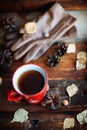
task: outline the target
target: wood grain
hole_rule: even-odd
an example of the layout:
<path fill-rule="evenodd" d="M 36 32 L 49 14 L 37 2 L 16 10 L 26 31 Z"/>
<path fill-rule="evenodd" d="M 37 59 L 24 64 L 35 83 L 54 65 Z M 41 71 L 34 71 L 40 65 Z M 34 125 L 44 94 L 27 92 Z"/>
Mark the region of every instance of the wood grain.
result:
<path fill-rule="evenodd" d="M 62 106 L 62 107 L 54 111 L 50 110 L 51 109 L 44 108 L 39 105 L 33 106 L 24 101 L 18 103 L 12 102 L 8 102 L 7 99 L 7 92 L 12 89 L 13 89 L 12 82 L 12 78 L 13 74 L 18 67 L 24 64 L 21 60 L 17 61 L 14 62 L 13 65 L 1 74 L 0 72 L 0 76 L 3 78 L 3 82 L 1 86 L 0 84 L 0 129 L 3 130 L 28 130 L 26 127 L 26 122 L 24 123 L 10 123 L 13 117 L 14 113 L 18 108 L 22 108 L 26 109 L 29 113 L 29 119 L 34 120 L 38 120 L 38 122 L 36 126 L 31 128 L 30 130 L 63 130 L 63 123 L 65 118 L 70 117 L 74 117 L 75 119 L 75 127 L 70 130 L 87 130 L 87 124 L 85 125 L 80 126 L 76 119 L 76 115 L 80 112 L 86 109 L 87 109 L 87 94 L 83 93 L 83 91 L 87 86 L 87 68 L 83 70 L 79 71 L 77 71 L 75 67 L 76 57 L 77 52 L 82 51 L 86 51 L 87 53 L 87 43 L 75 43 L 76 47 L 76 52 L 71 54 L 65 54 L 61 59 L 60 63 L 56 67 L 52 68 L 47 67 L 46 63 L 47 61 L 47 57 L 49 54 L 54 52 L 55 50 L 56 45 L 52 46 L 44 55 L 44 56 L 35 61 L 29 62 L 39 65 L 45 69 L 47 70 L 48 75 L 50 90 L 60 91 L 64 95 L 66 95 L 66 87 L 71 84 L 74 83 L 79 87 L 79 93 L 72 98 L 71 101 L 70 105 L 66 107 Z M 3 0 L 4 1 L 1 0 L 0 6 L 0 10 L 1 12 L 12 11 L 26 11 L 38 9 L 36 8 L 39 7 L 41 8 L 37 8 L 41 10 L 42 7 L 50 7 L 53 2 L 54 4 L 54 0 L 42 0 L 44 1 L 37 0 L 35 3 L 31 0 L 22 1 L 20 0 L 19 3 L 14 0 L 13 1 L 9 0 L 7 5 L 5 2 L 7 2 L 7 1 Z M 83 1 L 78 0 L 76 4 L 76 0 L 70 1 L 72 0 L 62 0 L 64 1 L 60 1 L 60 2 L 66 10 L 71 9 L 87 9 L 85 0 Z"/>
<path fill-rule="evenodd" d="M 0 107 L 0 129 L 3 130 L 12 130 L 10 129 L 17 130 L 27 130 L 26 127 L 27 122 L 23 123 L 10 123 L 10 122 L 12 119 L 15 112 L 18 108 L 23 108 L 29 112 L 29 119 L 33 120 L 37 120 L 38 122 L 36 126 L 31 128 L 31 130 L 48 130 L 46 129 L 51 130 L 55 129 L 56 130 L 58 129 L 63 130 L 63 123 L 65 118 L 72 117 L 75 119 L 75 127 L 71 129 L 73 130 L 77 129 L 80 130 L 84 129 L 85 130 L 87 129 L 87 125 L 84 125 L 80 126 L 76 119 L 76 115 L 80 112 L 86 109 L 87 109 L 87 99 L 86 101 L 87 95 L 83 94 L 83 96 L 81 96 L 81 95 L 83 88 L 87 88 L 87 81 L 85 80 L 60 80 L 55 81 L 51 80 L 50 82 L 49 80 L 50 89 L 60 88 L 58 89 L 65 94 L 64 89 L 65 91 L 66 86 L 73 83 L 77 84 L 79 88 L 79 97 L 73 97 L 70 105 L 66 107 L 63 106 L 54 111 L 51 110 L 47 108 L 44 108 L 39 105 L 31 105 L 27 103 L 22 101 L 23 102 L 18 103 L 12 102 L 8 102 L 6 99 L 6 94 L 8 90 L 12 88 L 11 83 L 8 84 L 7 85 L 5 81 L 2 86 L 0 88 Z M 80 97 L 82 98 L 79 98 Z"/>
<path fill-rule="evenodd" d="M 24 130 L 26 126 L 26 122 L 21 124 L 22 123 L 10 123 L 10 121 L 11 121 L 15 111 L 19 108 L 23 108 L 27 110 L 29 113 L 29 119 L 34 120 L 38 120 L 39 122 L 37 125 L 37 126 L 31 128 L 31 130 L 37 129 L 42 130 L 43 127 L 43 130 L 50 130 L 55 129 L 55 130 L 59 129 L 62 130 L 63 128 L 63 123 L 65 118 L 70 117 L 74 117 L 76 121 L 75 122 L 75 127 L 71 129 L 73 130 L 78 129 L 78 130 L 82 130 L 84 127 L 84 130 L 86 130 L 87 129 L 87 125 L 80 126 L 76 119 L 76 117 L 77 113 L 78 113 L 86 109 L 87 109 L 87 94 L 83 93 L 83 91 L 86 87 L 87 89 L 87 69 L 80 71 L 76 71 L 75 67 L 75 63 L 76 57 L 77 52 L 82 51 L 82 50 L 87 51 L 87 45 L 83 43 L 78 44 L 80 43 L 76 44 L 76 53 L 72 54 L 67 54 L 63 57 L 62 58 L 62 63 L 59 64 L 62 64 L 54 68 L 48 68 L 45 63 L 46 57 L 49 53 L 51 53 L 55 51 L 55 45 L 51 48 L 48 51 L 45 55 L 36 61 L 32 61 L 31 63 L 36 63 L 42 67 L 45 68 L 48 73 L 49 78 L 49 82 L 50 90 L 55 91 L 61 92 L 61 95 L 66 96 L 66 87 L 71 84 L 73 83 L 77 85 L 79 89 L 79 93 L 72 98 L 71 101 L 70 105 L 66 107 L 63 106 L 54 111 L 51 110 L 47 108 L 44 108 L 39 105 L 31 105 L 24 101 L 18 103 L 12 102 L 8 102 L 7 99 L 7 92 L 13 88 L 12 85 L 12 76 L 14 72 L 19 66 L 23 65 L 22 61 L 15 61 L 13 65 L 5 72 L 1 75 L 3 79 L 3 82 L 0 88 L 0 129 L 5 130 L 11 129 L 16 130 L 20 130 L 18 129 Z"/>
<path fill-rule="evenodd" d="M 37 60 L 29 62 L 29 64 L 36 64 L 40 66 L 46 70 L 48 74 L 49 80 L 53 80 L 68 79 L 85 79 L 87 76 L 87 68 L 80 71 L 77 71 L 76 68 L 76 56 L 79 51 L 87 51 L 87 45 L 86 43 L 82 43 L 78 44 L 79 43 L 75 44 L 76 48 L 76 52 L 74 53 L 69 53 L 71 54 L 66 53 L 63 57 L 61 57 L 60 63 L 55 67 L 51 68 L 47 66 L 46 61 L 47 63 L 47 58 L 49 54 L 54 54 L 52 53 L 56 51 L 55 47 L 56 49 L 57 45 L 53 45 L 42 57 Z M 23 60 L 18 60 L 17 62 L 16 60 L 11 68 L 8 68 L 8 70 L 5 75 L 5 79 L 6 77 L 7 81 L 10 76 L 11 79 L 12 75 L 16 69 L 20 66 L 24 64 L 22 61 Z M 9 77 L 8 76 L 9 74 Z"/>
<path fill-rule="evenodd" d="M 1 0 L 0 3 L 0 12 L 15 12 L 13 11 L 19 12 L 26 11 L 30 11 L 43 10 L 41 9 L 45 10 L 51 6 L 54 2 L 58 2 L 67 10 L 78 10 L 87 9 L 87 1 L 85 0 L 77 0 L 79 1 L 73 0 L 61 0 L 63 1 L 59 0 L 39 0 L 35 1 L 31 0 Z"/>

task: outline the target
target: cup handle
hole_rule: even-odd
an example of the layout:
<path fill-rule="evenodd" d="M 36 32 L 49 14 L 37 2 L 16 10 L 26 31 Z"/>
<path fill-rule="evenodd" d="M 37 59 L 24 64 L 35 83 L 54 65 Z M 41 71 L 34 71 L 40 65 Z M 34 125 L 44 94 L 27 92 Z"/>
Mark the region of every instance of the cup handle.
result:
<path fill-rule="evenodd" d="M 22 96 L 15 91 L 13 90 L 12 90 L 8 92 L 7 97 L 8 102 L 9 101 L 13 101 L 17 102 L 22 100 L 24 98 Z"/>

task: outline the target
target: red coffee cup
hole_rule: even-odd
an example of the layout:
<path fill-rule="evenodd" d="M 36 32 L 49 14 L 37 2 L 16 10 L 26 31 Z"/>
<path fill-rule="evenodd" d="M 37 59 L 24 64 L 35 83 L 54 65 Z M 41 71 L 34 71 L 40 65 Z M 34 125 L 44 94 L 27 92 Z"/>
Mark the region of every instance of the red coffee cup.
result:
<path fill-rule="evenodd" d="M 29 103 L 33 104 L 37 104 L 41 102 L 43 99 L 45 95 L 47 90 L 48 90 L 48 76 L 45 70 L 40 67 L 40 66 L 33 64 L 28 64 L 24 65 L 18 68 L 15 72 L 12 79 L 12 82 L 14 90 L 9 91 L 7 95 L 8 102 L 9 101 L 16 101 L 16 102 L 18 101 L 25 100 Z"/>

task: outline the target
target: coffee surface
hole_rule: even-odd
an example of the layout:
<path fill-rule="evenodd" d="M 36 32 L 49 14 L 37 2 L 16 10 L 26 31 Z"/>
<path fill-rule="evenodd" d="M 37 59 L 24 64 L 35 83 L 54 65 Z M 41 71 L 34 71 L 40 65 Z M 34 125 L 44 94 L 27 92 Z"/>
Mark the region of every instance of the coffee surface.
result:
<path fill-rule="evenodd" d="M 19 78 L 18 83 L 19 89 L 22 93 L 30 95 L 37 93 L 42 90 L 42 89 L 44 85 L 44 79 L 42 75 L 42 74 L 37 71 L 30 71 L 23 73 Z"/>

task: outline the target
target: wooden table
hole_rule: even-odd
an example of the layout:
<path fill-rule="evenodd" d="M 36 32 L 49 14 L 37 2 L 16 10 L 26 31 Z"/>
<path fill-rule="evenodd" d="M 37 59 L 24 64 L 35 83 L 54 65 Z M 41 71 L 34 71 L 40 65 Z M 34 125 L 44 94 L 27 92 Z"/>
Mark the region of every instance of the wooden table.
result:
<path fill-rule="evenodd" d="M 81 130 L 86 130 L 87 128 L 87 124 L 81 126 L 76 119 L 76 115 L 80 112 L 86 109 L 87 109 L 87 94 L 86 94 L 83 92 L 84 88 L 87 88 L 87 68 L 83 70 L 79 71 L 77 71 L 75 67 L 76 61 L 76 56 L 79 51 L 86 51 L 87 53 L 87 42 L 82 41 L 84 42 L 80 43 L 74 42 L 74 43 L 76 46 L 76 53 L 66 54 L 62 57 L 60 62 L 56 67 L 52 68 L 47 67 L 46 63 L 47 59 L 47 56 L 51 53 L 55 51 L 55 49 L 56 45 L 52 46 L 45 54 L 44 56 L 35 61 L 30 62 L 41 66 L 42 67 L 47 71 L 49 79 L 49 82 L 50 90 L 62 91 L 61 92 L 66 95 L 66 91 L 65 91 L 67 86 L 73 84 L 71 83 L 75 83 L 78 87 L 79 89 L 79 93 L 71 98 L 71 102 L 69 106 L 62 106 L 54 111 L 47 108 L 44 108 L 39 105 L 31 105 L 23 101 L 23 102 L 18 103 L 12 102 L 8 102 L 6 98 L 7 94 L 7 93 L 11 88 L 12 90 L 12 77 L 14 72 L 19 66 L 23 65 L 23 62 L 21 60 L 17 61 L 15 61 L 11 67 L 6 70 L 3 74 L 0 74 L 0 75 L 3 79 L 2 85 L 0 85 L 0 130 L 27 130 L 26 125 L 27 125 L 26 121 L 25 123 L 10 123 L 10 122 L 12 119 L 15 111 L 19 108 L 23 108 L 29 112 L 29 119 L 37 121 L 37 124 L 30 129 L 33 130 L 62 130 L 63 128 L 63 123 L 65 118 L 70 117 L 74 117 L 75 119 L 75 127 L 71 129 L 74 130 L 76 129 Z M 87 9 L 86 5 L 84 3 L 86 2 L 82 2 L 83 4 L 79 6 L 76 6 L 78 3 L 74 6 L 77 8 L 83 9 L 85 8 Z M 3 10 L 5 7 L 8 12 L 9 10 L 10 9 L 5 6 L 3 2 L 5 0 L 3 0 L 0 5 L 3 13 Z M 21 6 L 17 6 L 15 10 L 19 11 L 21 10 Z M 63 4 L 66 8 L 67 9 L 69 8 L 65 1 Z M 26 16 L 25 13 L 22 16 L 23 19 Z M 9 2 L 9 7 L 12 3 L 13 2 Z M 28 1 L 24 4 L 24 6 L 30 1 Z M 39 3 L 42 5 L 43 1 Z M 71 9 L 73 7 L 72 3 L 71 5 Z M 37 4 L 33 4 L 35 5 L 36 8 L 37 6 Z M 28 4 L 28 7 L 30 7 L 30 4 Z M 46 1 L 43 2 L 46 4 Z M 55 1 L 51 1 L 50 3 L 53 2 Z M 12 7 L 11 10 L 12 12 Z"/>
<path fill-rule="evenodd" d="M 12 89 L 12 85 L 11 81 L 13 73 L 17 68 L 23 64 L 21 61 L 19 61 L 15 62 L 11 68 L 10 68 L 2 75 L 3 81 L 2 85 L 0 87 L 0 128 L 7 129 L 7 128 L 10 129 L 16 130 L 20 128 L 20 129 L 24 129 L 26 123 L 10 123 L 11 119 L 12 120 L 14 112 L 19 108 L 22 108 L 26 109 L 29 113 L 29 118 L 32 120 L 39 120 L 39 121 L 35 128 L 31 128 L 34 129 L 42 129 L 43 127 L 43 130 L 50 129 L 50 130 L 55 129 L 60 129 L 62 130 L 63 126 L 63 122 L 65 118 L 70 117 L 74 117 L 76 121 L 75 126 L 73 129 L 77 129 L 78 128 L 80 130 L 84 128 L 85 129 L 87 129 L 87 125 L 80 126 L 76 119 L 76 115 L 80 112 L 87 108 L 87 96 L 83 91 L 84 88 L 87 88 L 87 69 L 80 71 L 76 71 L 75 67 L 76 55 L 77 54 L 66 54 L 66 55 L 62 57 L 62 60 L 59 65 L 53 68 L 50 68 L 46 66 L 46 56 L 47 56 L 49 52 L 53 51 L 53 46 L 44 56 L 36 61 L 30 63 L 34 63 L 39 65 L 44 68 L 48 72 L 49 82 L 50 89 L 54 89 L 53 90 L 57 88 L 64 94 L 65 94 L 66 87 L 71 84 L 74 83 L 79 87 L 79 94 L 78 94 L 71 99 L 71 103 L 70 105 L 66 107 L 63 106 L 58 109 L 54 111 L 47 109 L 49 108 L 44 108 L 39 105 L 35 105 L 35 106 L 28 104 L 25 102 L 18 103 L 12 102 L 8 102 L 6 98 L 6 95 L 9 90 Z M 76 44 L 77 52 L 81 50 L 87 50 L 87 48 L 86 44 Z"/>

